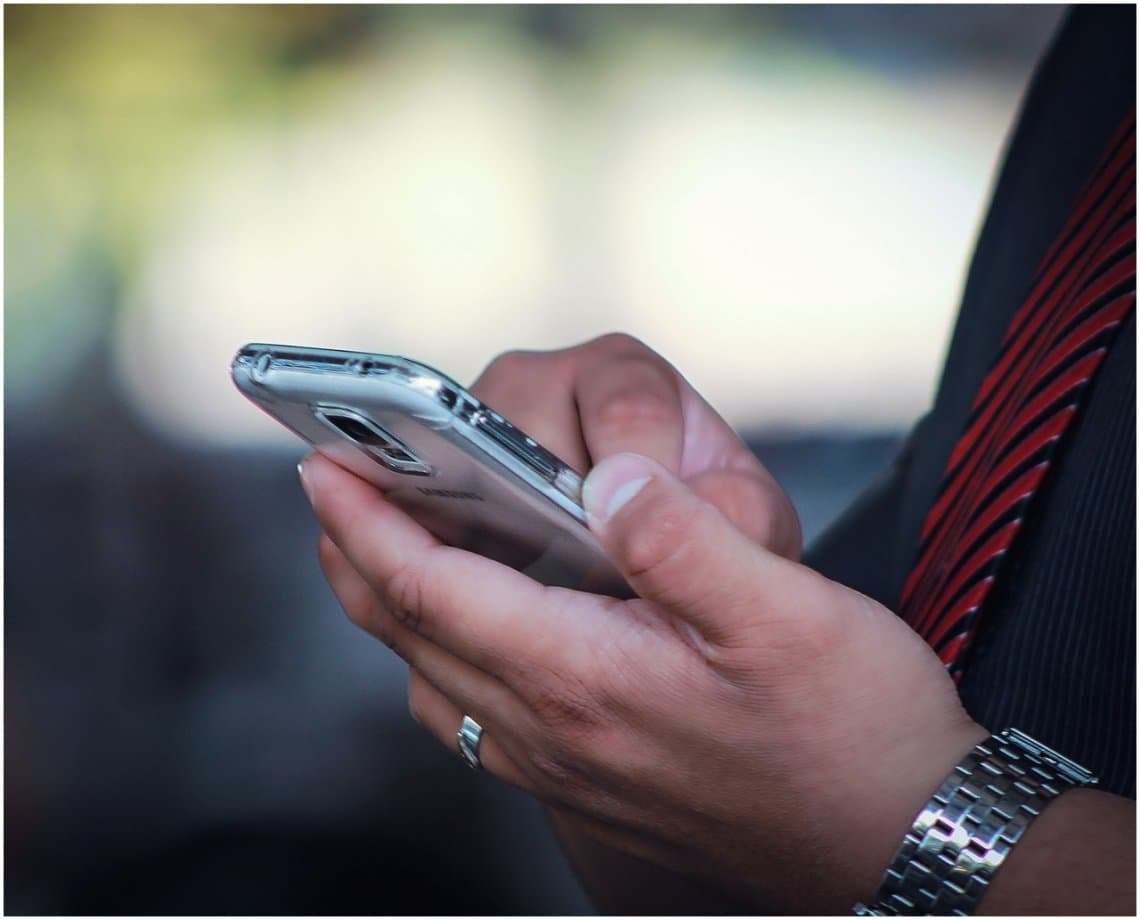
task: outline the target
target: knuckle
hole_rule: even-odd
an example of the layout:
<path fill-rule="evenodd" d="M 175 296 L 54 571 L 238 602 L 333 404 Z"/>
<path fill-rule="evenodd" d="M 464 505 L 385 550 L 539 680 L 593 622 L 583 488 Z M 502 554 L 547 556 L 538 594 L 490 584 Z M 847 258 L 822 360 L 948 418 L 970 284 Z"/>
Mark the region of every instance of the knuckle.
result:
<path fill-rule="evenodd" d="M 673 409 L 657 394 L 643 391 L 625 390 L 614 394 L 598 407 L 595 422 L 602 426 L 622 431 L 670 426 L 675 424 Z"/>
<path fill-rule="evenodd" d="M 587 344 L 590 346 L 617 355 L 622 355 L 634 353 L 643 353 L 651 351 L 645 343 L 633 336 L 623 332 L 612 332 L 599 336 Z"/>
<path fill-rule="evenodd" d="M 546 411 L 552 402 L 565 400 L 567 374 L 571 366 L 565 352 L 549 352 L 516 350 L 503 353 L 493 360 L 469 389 L 476 397 L 492 405 L 515 423 L 531 427 L 542 425 Z"/>
<path fill-rule="evenodd" d="M 372 607 L 369 623 L 365 628 L 383 644 L 399 656 L 404 657 L 405 651 L 399 640 L 398 632 L 391 614 L 377 601 Z"/>
<path fill-rule="evenodd" d="M 595 694 L 586 688 L 582 681 L 568 679 L 561 676 L 552 679 L 549 675 L 531 675 L 527 676 L 526 683 L 530 688 L 527 701 L 534 715 L 552 737 L 571 747 L 582 745 L 603 722 L 603 708 Z"/>
<path fill-rule="evenodd" d="M 424 614 L 429 582 L 419 570 L 409 563 L 402 566 L 385 583 L 385 597 L 386 605 L 396 622 L 413 632 L 419 632 L 424 626 Z"/>
<path fill-rule="evenodd" d="M 555 749 L 540 748 L 529 751 L 524 769 L 529 775 L 536 794 L 545 804 L 571 806 L 576 810 L 596 814 L 613 813 L 629 790 L 628 764 L 624 763 L 617 769 L 605 767 L 578 753 Z"/>
<path fill-rule="evenodd" d="M 682 569 L 692 560 L 700 542 L 700 532 L 707 513 L 703 507 L 694 512 L 692 506 L 668 498 L 653 507 L 626 530 L 623 539 L 622 554 L 632 576 L 666 577 L 672 570 Z M 693 576 L 693 571 L 682 571 L 687 579 Z"/>
<path fill-rule="evenodd" d="M 563 692 L 544 692 L 538 694 L 532 704 L 536 715 L 557 737 L 575 742 L 579 741 L 592 732 L 600 722 L 598 708 L 582 696 Z"/>
<path fill-rule="evenodd" d="M 539 748 L 531 750 L 528 755 L 530 766 L 540 786 L 553 791 L 555 800 L 566 801 L 581 797 L 583 793 L 592 793 L 595 787 L 591 774 L 579 759 L 561 750 L 547 750 Z"/>
<path fill-rule="evenodd" d="M 391 616 L 385 608 L 377 599 L 373 598 L 370 602 L 345 605 L 346 614 L 351 623 L 375 638 L 398 655 L 402 654 L 401 644 L 398 639 L 397 630 Z"/>
<path fill-rule="evenodd" d="M 542 355 L 538 352 L 523 350 L 512 350 L 503 353 L 494 358 L 479 378 L 479 382 L 484 384 L 502 379 L 510 379 L 522 374 L 529 372 L 537 361 L 541 360 Z"/>

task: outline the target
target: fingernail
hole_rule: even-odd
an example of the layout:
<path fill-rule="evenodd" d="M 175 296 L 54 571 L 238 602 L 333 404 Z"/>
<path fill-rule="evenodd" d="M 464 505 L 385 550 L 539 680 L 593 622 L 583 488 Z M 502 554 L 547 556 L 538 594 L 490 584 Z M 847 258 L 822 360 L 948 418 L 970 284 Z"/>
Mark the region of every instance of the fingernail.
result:
<path fill-rule="evenodd" d="M 589 517 L 603 522 L 612 518 L 642 490 L 654 476 L 654 469 L 649 460 L 637 454 L 625 453 L 608 457 L 591 470 L 583 485 L 583 504 Z"/>
<path fill-rule="evenodd" d="M 307 467 L 308 456 L 297 464 L 297 470 L 303 490 L 308 500 L 312 503 L 312 491 L 308 476 Z"/>

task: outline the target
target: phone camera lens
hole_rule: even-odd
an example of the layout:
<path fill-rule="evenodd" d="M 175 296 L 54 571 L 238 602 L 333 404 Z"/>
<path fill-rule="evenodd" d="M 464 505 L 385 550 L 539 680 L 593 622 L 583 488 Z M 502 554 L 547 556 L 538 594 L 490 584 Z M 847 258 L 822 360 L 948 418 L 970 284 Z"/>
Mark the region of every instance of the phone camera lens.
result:
<path fill-rule="evenodd" d="M 393 472 L 424 476 L 432 474 L 431 468 L 403 446 L 396 438 L 388 434 L 375 423 L 346 410 L 329 407 L 318 407 L 314 410 L 316 415 L 332 428 L 361 448 L 375 460 Z"/>
<path fill-rule="evenodd" d="M 379 438 L 377 433 L 359 421 L 350 417 L 330 414 L 325 417 L 338 430 L 349 438 L 362 444 L 377 445 L 383 445 L 384 441 Z"/>

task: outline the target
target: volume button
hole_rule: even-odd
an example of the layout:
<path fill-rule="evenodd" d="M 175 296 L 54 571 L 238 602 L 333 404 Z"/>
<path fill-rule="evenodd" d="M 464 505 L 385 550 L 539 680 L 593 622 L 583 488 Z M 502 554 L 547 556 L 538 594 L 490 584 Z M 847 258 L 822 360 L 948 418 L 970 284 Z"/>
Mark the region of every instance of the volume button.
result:
<path fill-rule="evenodd" d="M 582 488 L 583 480 L 579 475 L 569 468 L 563 468 L 557 475 L 553 481 L 554 487 L 561 493 L 580 505 L 582 501 Z"/>
<path fill-rule="evenodd" d="M 488 413 L 480 412 L 473 417 L 472 422 L 498 444 L 529 466 L 553 484 L 559 472 L 559 465 L 553 462 L 553 457 L 540 447 L 533 439 L 526 436 L 505 421 L 498 424 L 492 421 L 493 416 Z"/>
<path fill-rule="evenodd" d="M 251 376 L 256 383 L 263 384 L 272 366 L 273 360 L 273 356 L 271 352 L 266 351 L 258 355 L 253 363 Z"/>

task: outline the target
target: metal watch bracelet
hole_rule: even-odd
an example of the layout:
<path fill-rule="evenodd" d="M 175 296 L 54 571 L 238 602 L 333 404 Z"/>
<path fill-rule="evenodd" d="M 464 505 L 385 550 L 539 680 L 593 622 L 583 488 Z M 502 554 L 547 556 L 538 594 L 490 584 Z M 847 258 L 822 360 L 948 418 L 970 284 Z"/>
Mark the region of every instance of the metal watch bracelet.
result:
<path fill-rule="evenodd" d="M 972 914 L 1007 855 L 1048 801 L 1070 788 L 1097 783 L 1096 778 L 1087 770 L 1016 729 L 1007 729 L 978 744 L 956 767 L 919 814 L 885 874 L 873 905 L 855 904 L 853 913 L 864 916 L 924 915 L 967 915 Z"/>

